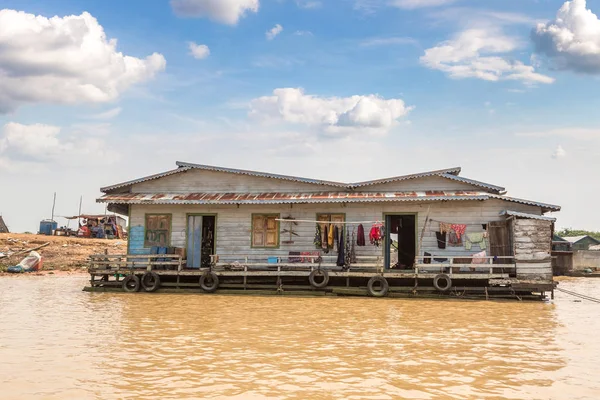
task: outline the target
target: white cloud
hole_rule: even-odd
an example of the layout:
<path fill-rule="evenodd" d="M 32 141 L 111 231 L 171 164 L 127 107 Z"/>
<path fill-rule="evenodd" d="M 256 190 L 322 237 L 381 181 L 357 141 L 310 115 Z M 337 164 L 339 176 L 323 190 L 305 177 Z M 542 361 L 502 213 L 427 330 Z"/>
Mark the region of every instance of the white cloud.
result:
<path fill-rule="evenodd" d="M 374 46 L 397 45 L 417 45 L 418 41 L 412 38 L 408 37 L 383 37 L 379 38 L 372 38 L 363 40 L 359 45 L 369 47 Z"/>
<path fill-rule="evenodd" d="M 566 156 L 566 152 L 562 146 L 560 145 L 558 145 L 552 154 L 552 158 L 557 159 L 563 158 Z"/>
<path fill-rule="evenodd" d="M 543 83 L 552 83 L 555 79 L 535 72 L 535 68 L 520 61 L 508 59 L 508 53 L 512 52 L 519 47 L 519 42 L 497 30 L 479 29 L 468 29 L 456 35 L 452 40 L 441 43 L 437 46 L 425 50 L 425 54 L 420 59 L 421 63 L 429 68 L 440 70 L 446 73 L 452 78 L 458 79 L 465 78 L 476 78 L 489 81 L 510 80 L 521 81 L 526 84 Z"/>
<path fill-rule="evenodd" d="M 407 9 L 413 9 L 429 7 L 435 7 L 439 6 L 448 5 L 456 2 L 456 0 L 391 0 L 390 5 L 400 8 Z"/>
<path fill-rule="evenodd" d="M 129 56 L 117 51 L 117 39 L 108 40 L 102 27 L 94 17 L 85 12 L 78 16 L 70 16 L 49 18 L 12 10 L 0 10 L 0 112 L 9 112 L 22 104 L 43 102 L 52 103 L 107 102 L 118 98 L 121 93 L 133 84 L 151 79 L 158 72 L 164 70 L 166 63 L 165 59 L 161 54 L 155 53 L 143 59 Z"/>
<path fill-rule="evenodd" d="M 91 115 L 90 118 L 95 119 L 105 120 L 114 118 L 119 115 L 122 111 L 122 107 L 117 107 L 97 114 Z"/>
<path fill-rule="evenodd" d="M 254 99 L 250 102 L 250 116 L 271 122 L 284 122 L 320 128 L 329 133 L 350 133 L 354 130 L 359 129 L 363 132 L 381 133 L 386 132 L 397 123 L 398 119 L 408 114 L 412 107 L 407 107 L 402 99 L 391 99 L 387 100 L 375 95 L 343 97 L 322 97 L 305 94 L 301 88 L 279 88 L 274 90 L 272 96 L 265 96 Z"/>
<path fill-rule="evenodd" d="M 590 10 L 586 8 L 586 0 L 574 0 L 565 2 L 559 10 L 555 20 L 545 23 L 539 23 L 532 32 L 532 39 L 538 53 L 546 55 L 553 63 L 556 68 L 594 74 L 600 74 L 600 19 Z"/>
<path fill-rule="evenodd" d="M 321 1 L 311 0 L 296 0 L 296 3 L 299 8 L 306 9 L 315 9 L 323 7 Z"/>
<path fill-rule="evenodd" d="M 311 31 L 301 30 L 297 30 L 294 34 L 294 35 L 299 36 L 313 36 L 313 33 Z"/>
<path fill-rule="evenodd" d="M 62 128 L 55 126 L 40 124 L 25 125 L 13 122 L 5 124 L 0 135 L 0 157 L 6 160 L 24 161 L 38 163 L 53 162 L 68 158 L 72 161 L 73 157 L 81 159 L 81 157 L 87 158 L 90 154 L 103 155 L 103 142 L 96 138 L 87 138 L 83 139 L 74 137 L 66 138 L 60 135 Z"/>
<path fill-rule="evenodd" d="M 275 26 L 265 33 L 267 40 L 272 40 L 283 31 L 283 27 L 279 24 L 276 24 Z"/>
<path fill-rule="evenodd" d="M 236 25 L 240 18 L 244 17 L 249 12 L 258 12 L 259 6 L 259 0 L 171 0 L 171 5 L 176 15 L 183 17 L 196 17 L 203 18 L 205 17 L 218 22 L 230 25 Z"/>
<path fill-rule="evenodd" d="M 189 42 L 188 45 L 190 51 L 190 55 L 191 55 L 196 59 L 202 59 L 207 58 L 210 54 L 210 50 L 208 46 L 203 44 L 199 45 L 193 42 Z"/>

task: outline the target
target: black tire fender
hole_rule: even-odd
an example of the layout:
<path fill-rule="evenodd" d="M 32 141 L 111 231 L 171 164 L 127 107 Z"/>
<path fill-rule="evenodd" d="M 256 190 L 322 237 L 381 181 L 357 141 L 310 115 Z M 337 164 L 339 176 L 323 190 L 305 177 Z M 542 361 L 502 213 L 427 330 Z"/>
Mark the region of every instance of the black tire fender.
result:
<path fill-rule="evenodd" d="M 140 288 L 140 278 L 134 275 L 128 275 L 123 279 L 122 283 L 122 287 L 125 292 L 133 293 L 134 292 L 138 292 Z"/>
<path fill-rule="evenodd" d="M 445 274 L 439 274 L 434 277 L 433 281 L 433 285 L 437 290 L 441 292 L 445 292 L 449 290 L 452 286 L 452 281 L 449 275 Z M 440 285 L 441 280 L 445 282 L 444 286 Z"/>
<path fill-rule="evenodd" d="M 161 285 L 161 281 L 159 275 L 154 272 L 148 271 L 142 275 L 141 280 L 141 285 L 145 292 L 153 292 L 159 289 Z"/>
<path fill-rule="evenodd" d="M 368 281 L 367 286 L 368 294 L 373 297 L 384 297 L 388 294 L 389 288 L 389 284 L 387 280 L 382 276 L 378 275 L 373 277 Z M 381 283 L 381 288 L 376 290 L 375 285 L 376 283 Z"/>
<path fill-rule="evenodd" d="M 309 277 L 308 277 L 310 285 L 316 288 L 322 288 L 326 287 L 329 281 L 329 275 L 327 271 L 325 270 L 317 269 L 310 272 Z M 320 282 L 317 282 L 316 278 L 318 277 L 322 277 L 324 279 Z"/>
<path fill-rule="evenodd" d="M 202 290 L 208 293 L 213 293 L 218 289 L 219 283 L 219 279 L 216 273 L 211 271 L 207 271 L 199 278 L 199 284 Z"/>

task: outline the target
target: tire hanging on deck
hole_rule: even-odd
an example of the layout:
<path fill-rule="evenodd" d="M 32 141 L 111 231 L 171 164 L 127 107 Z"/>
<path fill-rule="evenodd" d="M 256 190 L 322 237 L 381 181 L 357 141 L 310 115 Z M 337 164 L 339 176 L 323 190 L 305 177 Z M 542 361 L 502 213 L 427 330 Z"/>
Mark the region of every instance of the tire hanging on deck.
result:
<path fill-rule="evenodd" d="M 161 285 L 160 278 L 158 274 L 154 272 L 148 271 L 142 275 L 141 281 L 141 285 L 145 292 L 153 292 L 159 289 Z"/>
<path fill-rule="evenodd" d="M 202 290 L 208 293 L 213 293 L 218 289 L 219 283 L 219 279 L 216 273 L 211 271 L 207 271 L 199 278 L 199 284 Z"/>
<path fill-rule="evenodd" d="M 382 276 L 377 275 L 372 277 L 368 282 L 367 285 L 368 294 L 373 297 L 384 297 L 388 294 L 389 288 L 389 284 L 387 280 Z M 375 288 L 376 283 L 380 283 L 381 285 L 380 289 Z"/>
<path fill-rule="evenodd" d="M 140 278 L 134 275 L 128 275 L 123 279 L 122 283 L 122 287 L 125 292 L 129 292 L 131 293 L 139 291 L 140 287 Z"/>
<path fill-rule="evenodd" d="M 310 273 L 308 278 L 311 285 L 312 286 L 316 288 L 322 288 L 326 287 L 329 281 L 329 276 L 327 271 L 319 269 L 315 270 L 314 270 Z M 321 282 L 317 282 L 315 278 L 316 278 L 321 276 L 323 280 Z"/>
<path fill-rule="evenodd" d="M 452 281 L 449 275 L 445 274 L 439 274 L 434 277 L 433 281 L 433 285 L 437 290 L 441 292 L 445 292 L 449 290 L 452 286 Z M 440 280 L 444 281 L 444 286 L 440 285 Z"/>

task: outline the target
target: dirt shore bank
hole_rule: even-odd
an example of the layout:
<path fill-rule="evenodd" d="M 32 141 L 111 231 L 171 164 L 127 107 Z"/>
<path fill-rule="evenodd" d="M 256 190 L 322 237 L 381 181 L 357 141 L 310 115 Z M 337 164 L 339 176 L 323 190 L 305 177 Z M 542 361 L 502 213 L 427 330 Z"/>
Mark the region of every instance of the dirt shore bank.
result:
<path fill-rule="evenodd" d="M 42 271 L 29 274 L 44 275 L 51 274 L 62 275 L 85 274 L 87 269 L 87 261 L 90 255 L 97 254 L 104 254 L 106 250 L 110 254 L 125 254 L 127 250 L 127 243 L 123 240 L 91 239 L 57 236 L 48 236 L 32 234 L 0 234 L 0 253 L 8 254 L 33 248 L 49 242 L 48 246 L 38 250 L 42 257 Z M 28 253 L 0 259 L 0 275 L 13 275 L 4 273 L 7 267 L 18 264 Z"/>

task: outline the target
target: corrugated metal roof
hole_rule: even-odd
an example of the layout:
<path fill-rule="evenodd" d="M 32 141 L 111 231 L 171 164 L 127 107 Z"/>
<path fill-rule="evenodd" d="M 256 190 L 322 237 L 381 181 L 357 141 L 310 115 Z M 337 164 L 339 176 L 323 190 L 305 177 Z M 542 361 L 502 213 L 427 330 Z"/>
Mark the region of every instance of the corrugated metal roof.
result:
<path fill-rule="evenodd" d="M 497 193 L 503 192 L 505 188 L 457 176 L 461 171 L 460 167 L 425 172 L 353 183 L 347 183 L 306 178 L 295 176 L 284 175 L 248 170 L 229 168 L 207 165 L 182 162 L 179 161 L 175 163 L 179 168 L 172 170 L 104 187 L 100 189 L 104 193 L 143 182 L 164 177 L 193 169 L 197 169 L 261 177 L 286 180 L 291 181 L 325 186 L 338 187 L 351 190 L 361 187 L 420 178 L 431 176 L 439 176 L 444 178 L 471 184 L 475 186 L 487 189 Z"/>
<path fill-rule="evenodd" d="M 556 222 L 556 218 L 542 216 L 540 215 L 531 214 L 520 212 L 509 210 L 505 210 L 500 212 L 500 215 L 505 215 L 519 217 L 517 218 L 522 218 L 540 220 L 552 222 Z"/>
<path fill-rule="evenodd" d="M 213 171 L 220 172 L 263 177 L 286 180 L 305 183 L 338 187 L 347 187 L 347 183 L 319 180 L 294 176 L 282 175 L 270 173 L 248 170 L 237 169 L 206 165 L 176 161 L 176 165 L 180 167 L 191 168 Z"/>
<path fill-rule="evenodd" d="M 129 204 L 278 204 L 301 203 L 327 203 L 360 202 L 414 201 L 451 200 L 487 200 L 487 193 L 460 191 L 425 191 L 423 192 L 332 192 L 308 193 L 282 193 L 278 192 L 260 193 L 187 193 L 183 194 L 177 193 L 131 193 L 107 194 L 100 198 L 98 202 Z"/>
<path fill-rule="evenodd" d="M 397 176 L 374 180 L 352 183 L 347 184 L 348 187 L 353 188 L 361 187 L 379 184 L 383 184 L 388 183 L 419 178 L 431 176 L 438 176 L 449 175 L 453 176 L 458 175 L 461 171 L 461 167 L 454 167 L 456 168 L 444 169 L 412 174 L 406 175 Z"/>
<path fill-rule="evenodd" d="M 453 180 L 465 183 L 484 188 L 489 189 L 499 194 L 506 191 L 504 187 L 497 186 L 467 178 L 449 174 L 444 174 L 443 177 L 447 179 Z"/>
<path fill-rule="evenodd" d="M 543 212 L 556 211 L 560 211 L 561 207 L 556 205 L 532 201 L 500 195 L 488 194 L 489 197 L 499 199 L 516 203 L 541 207 Z"/>
<path fill-rule="evenodd" d="M 568 241 L 569 242 L 574 244 L 587 237 L 588 237 L 594 241 L 600 243 L 600 241 L 599 241 L 591 236 L 587 235 L 582 235 L 578 236 L 563 236 L 562 238 Z"/>
<path fill-rule="evenodd" d="M 101 188 L 100 191 L 105 193 L 116 189 L 151 180 L 160 178 L 189 170 L 192 168 L 186 167 L 179 167 L 179 168 L 161 173 L 148 176 L 129 181 L 124 182 Z"/>
<path fill-rule="evenodd" d="M 348 203 L 381 202 L 432 201 L 477 200 L 500 199 L 506 201 L 542 207 L 543 212 L 560 210 L 560 207 L 542 203 L 496 195 L 485 192 L 462 191 L 378 192 L 349 192 L 287 193 L 276 192 L 262 193 L 123 193 L 107 194 L 96 201 L 115 204 L 285 204 L 308 203 Z"/>

